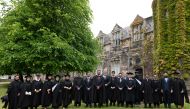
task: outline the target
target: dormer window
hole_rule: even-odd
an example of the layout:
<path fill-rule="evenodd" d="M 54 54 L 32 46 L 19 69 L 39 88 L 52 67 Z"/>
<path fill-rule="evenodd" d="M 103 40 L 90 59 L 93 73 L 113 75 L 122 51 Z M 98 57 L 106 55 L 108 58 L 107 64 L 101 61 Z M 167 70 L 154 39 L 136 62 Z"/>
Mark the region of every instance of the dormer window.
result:
<path fill-rule="evenodd" d="M 104 38 L 102 36 L 100 39 L 101 44 L 103 45 L 104 43 Z"/>
<path fill-rule="evenodd" d="M 120 32 L 115 32 L 115 45 L 118 46 L 120 45 L 120 40 L 121 36 L 120 38 Z"/>

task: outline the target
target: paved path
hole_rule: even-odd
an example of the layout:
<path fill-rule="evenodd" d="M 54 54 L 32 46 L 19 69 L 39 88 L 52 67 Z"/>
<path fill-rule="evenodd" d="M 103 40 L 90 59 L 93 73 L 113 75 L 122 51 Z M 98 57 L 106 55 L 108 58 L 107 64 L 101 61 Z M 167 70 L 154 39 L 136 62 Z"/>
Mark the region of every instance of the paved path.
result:
<path fill-rule="evenodd" d="M 0 85 L 5 84 L 9 84 L 11 82 L 0 82 Z"/>

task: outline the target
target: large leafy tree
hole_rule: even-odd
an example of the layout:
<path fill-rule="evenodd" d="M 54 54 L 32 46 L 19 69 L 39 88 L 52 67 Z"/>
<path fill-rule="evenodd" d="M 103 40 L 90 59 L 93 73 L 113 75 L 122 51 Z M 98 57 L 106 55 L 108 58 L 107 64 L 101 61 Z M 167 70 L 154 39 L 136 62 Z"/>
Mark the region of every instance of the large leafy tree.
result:
<path fill-rule="evenodd" d="M 86 72 L 94 70 L 98 62 L 97 55 L 99 48 L 97 41 L 93 37 L 92 33 L 88 25 L 91 23 L 92 14 L 90 9 L 88 0 L 12 0 L 12 8 L 7 11 L 1 19 L 0 28 L 0 67 L 1 73 L 10 74 L 19 72 L 34 73 L 56 73 L 62 71 L 71 71 Z"/>

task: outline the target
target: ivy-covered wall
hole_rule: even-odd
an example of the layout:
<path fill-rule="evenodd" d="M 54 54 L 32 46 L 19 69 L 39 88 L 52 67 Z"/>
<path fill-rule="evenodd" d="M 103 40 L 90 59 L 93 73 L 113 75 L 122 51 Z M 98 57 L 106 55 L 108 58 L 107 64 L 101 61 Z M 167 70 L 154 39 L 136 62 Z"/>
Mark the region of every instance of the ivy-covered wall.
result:
<path fill-rule="evenodd" d="M 180 69 L 183 73 L 184 77 L 189 77 L 190 67 L 190 0 L 153 0 L 152 9 L 153 9 L 154 29 L 154 51 L 153 55 L 154 59 L 154 72 L 160 74 L 165 71 L 169 72 L 170 74 L 172 70 Z"/>

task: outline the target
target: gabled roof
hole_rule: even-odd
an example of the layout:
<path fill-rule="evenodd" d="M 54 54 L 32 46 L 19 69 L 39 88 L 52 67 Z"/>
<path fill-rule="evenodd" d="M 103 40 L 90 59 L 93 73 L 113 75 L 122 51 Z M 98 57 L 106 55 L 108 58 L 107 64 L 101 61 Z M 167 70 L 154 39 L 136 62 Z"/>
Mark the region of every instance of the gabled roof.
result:
<path fill-rule="evenodd" d="M 113 29 L 112 32 L 113 33 L 117 31 L 122 29 L 122 27 L 117 24 L 116 24 Z"/>
<path fill-rule="evenodd" d="M 137 15 L 133 22 L 132 22 L 131 26 L 133 26 L 143 23 L 144 18 L 138 15 Z"/>
<path fill-rule="evenodd" d="M 105 36 L 107 35 L 100 30 L 97 37 Z"/>

